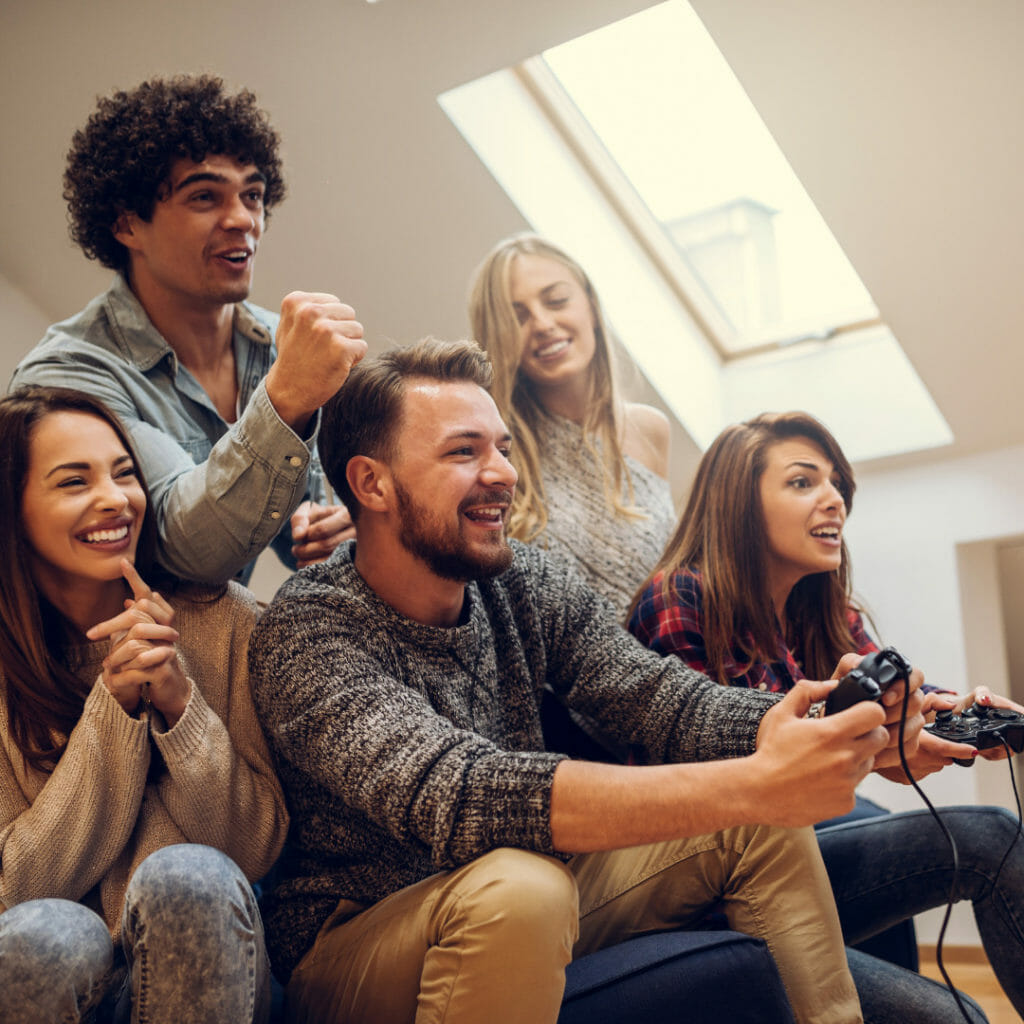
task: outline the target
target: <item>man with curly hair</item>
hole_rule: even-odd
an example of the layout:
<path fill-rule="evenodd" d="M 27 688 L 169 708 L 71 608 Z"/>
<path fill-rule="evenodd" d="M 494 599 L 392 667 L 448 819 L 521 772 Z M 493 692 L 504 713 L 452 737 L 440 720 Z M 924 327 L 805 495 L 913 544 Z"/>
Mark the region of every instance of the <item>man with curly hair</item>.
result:
<path fill-rule="evenodd" d="M 160 562 L 178 576 L 209 582 L 250 577 L 254 558 L 270 543 L 290 567 L 320 560 L 353 531 L 346 508 L 330 504 L 315 451 L 320 407 L 340 386 L 367 349 L 353 309 L 331 294 L 294 292 L 284 299 L 280 316 L 248 303 L 256 252 L 270 211 L 285 197 L 278 136 L 248 90 L 229 96 L 219 78 L 203 75 L 154 79 L 101 100 L 84 128 L 74 134 L 63 181 L 73 237 L 86 255 L 118 273 L 111 287 L 75 316 L 55 325 L 17 367 L 10 387 L 32 383 L 77 387 L 106 401 L 127 426 L 150 487 L 160 530 Z"/>

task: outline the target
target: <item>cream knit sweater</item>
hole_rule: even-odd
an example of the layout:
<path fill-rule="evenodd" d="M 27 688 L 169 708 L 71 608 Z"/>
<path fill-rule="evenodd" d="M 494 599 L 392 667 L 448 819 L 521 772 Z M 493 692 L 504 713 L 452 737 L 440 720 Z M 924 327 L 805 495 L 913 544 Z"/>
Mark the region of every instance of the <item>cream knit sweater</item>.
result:
<path fill-rule="evenodd" d="M 248 639 L 258 616 L 258 604 L 249 592 L 232 582 L 225 590 L 188 587 L 171 599 L 179 636 L 179 661 L 193 684 L 189 704 L 175 727 L 167 732 L 159 715 L 132 718 L 124 712 L 97 675 L 107 642 L 87 645 L 80 675 L 95 682 L 65 751 L 51 775 L 29 770 L 11 739 L 4 703 L 0 700 L 0 910 L 40 897 L 60 897 L 85 903 L 100 914 L 117 937 L 127 883 L 145 856 L 167 845 L 186 842 L 210 845 L 231 856 L 251 881 L 262 877 L 274 862 L 284 841 L 288 822 L 283 796 L 253 707 L 247 671 Z M 146 783 L 152 748 L 157 748 L 167 766 L 154 783 Z"/>

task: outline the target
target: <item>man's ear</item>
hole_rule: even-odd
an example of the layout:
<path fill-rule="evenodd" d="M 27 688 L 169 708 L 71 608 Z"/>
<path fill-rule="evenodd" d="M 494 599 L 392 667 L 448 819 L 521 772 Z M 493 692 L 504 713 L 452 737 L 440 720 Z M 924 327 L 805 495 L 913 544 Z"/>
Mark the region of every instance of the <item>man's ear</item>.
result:
<path fill-rule="evenodd" d="M 128 211 L 123 211 L 118 217 L 111 229 L 116 240 L 130 250 L 138 249 L 139 243 L 135 230 L 139 218 L 135 213 Z"/>
<path fill-rule="evenodd" d="M 372 511 L 385 512 L 389 510 L 393 493 L 389 468 L 384 462 L 367 456 L 357 455 L 350 459 L 346 468 L 346 479 L 353 494 L 362 506 Z"/>

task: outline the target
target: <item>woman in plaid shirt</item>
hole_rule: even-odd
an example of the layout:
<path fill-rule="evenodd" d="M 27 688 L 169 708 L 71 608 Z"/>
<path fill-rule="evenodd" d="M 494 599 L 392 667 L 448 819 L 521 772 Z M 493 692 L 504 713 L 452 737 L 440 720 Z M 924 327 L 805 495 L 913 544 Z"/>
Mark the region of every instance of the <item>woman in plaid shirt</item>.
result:
<path fill-rule="evenodd" d="M 830 678 L 843 654 L 877 650 L 851 597 L 849 560 L 842 534 L 855 489 L 852 470 L 835 439 L 821 423 L 804 413 L 766 414 L 724 430 L 702 458 L 686 509 L 665 552 L 634 600 L 628 628 L 648 646 L 664 655 L 675 655 L 721 683 L 784 693 L 804 678 Z M 927 810 L 890 815 L 871 804 L 844 824 L 822 828 L 818 834 L 848 944 L 862 942 L 898 921 L 946 902 L 953 880 L 951 851 Z M 1024 843 L 1017 841 L 1017 821 L 1002 808 L 971 806 L 942 809 L 942 819 L 956 840 L 960 866 L 955 899 L 971 899 L 985 950 L 1010 1000 L 1024 1014 Z M 922 732 L 918 753 L 907 762 L 916 779 L 977 752 Z M 1024 711 L 1021 707 L 978 686 L 971 695 L 980 702 Z M 957 697 L 930 688 L 925 710 L 952 707 Z M 863 972 L 896 971 L 877 961 L 854 971 L 864 1000 Z M 908 781 L 901 768 L 881 772 L 895 781 Z M 886 984 L 912 984 L 899 971 Z M 980 756 L 1006 757 L 1002 748 Z"/>

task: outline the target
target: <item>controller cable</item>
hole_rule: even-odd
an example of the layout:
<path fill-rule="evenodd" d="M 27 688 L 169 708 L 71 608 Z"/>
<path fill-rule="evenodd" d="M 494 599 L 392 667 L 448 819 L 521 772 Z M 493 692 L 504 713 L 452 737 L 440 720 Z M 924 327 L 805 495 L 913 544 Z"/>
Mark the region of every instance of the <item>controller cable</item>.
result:
<path fill-rule="evenodd" d="M 904 690 L 898 733 L 898 746 L 901 766 L 907 778 L 928 809 L 939 826 L 950 848 L 953 867 L 953 873 L 945 910 L 936 945 L 936 965 L 967 1024 L 972 1024 L 972 1020 L 948 974 L 943 961 L 942 952 L 943 941 L 950 918 L 957 888 L 959 869 L 959 858 L 955 840 L 938 812 L 912 774 L 904 750 L 905 727 L 909 701 L 909 674 L 903 674 Z M 1005 739 L 999 734 L 999 739 L 1006 751 L 1013 791 L 1016 802 L 1018 817 L 1017 832 L 1003 855 L 992 883 L 994 889 L 1008 857 L 1021 835 L 1024 824 L 1012 761 L 1013 753 Z"/>

